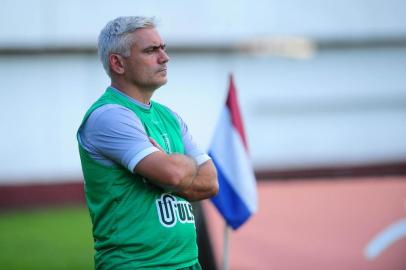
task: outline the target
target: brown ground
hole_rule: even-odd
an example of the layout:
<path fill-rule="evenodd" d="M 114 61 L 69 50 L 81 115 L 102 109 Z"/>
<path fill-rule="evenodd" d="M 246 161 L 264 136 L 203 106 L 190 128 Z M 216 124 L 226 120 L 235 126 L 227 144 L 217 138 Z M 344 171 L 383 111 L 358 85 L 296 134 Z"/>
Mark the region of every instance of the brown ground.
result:
<path fill-rule="evenodd" d="M 406 218 L 406 177 L 396 177 L 376 178 L 370 178 L 338 179 L 322 179 L 315 181 L 287 181 L 259 182 L 259 210 L 251 219 L 238 230 L 230 233 L 230 270 L 237 270 L 242 269 L 311 270 L 325 269 L 332 270 L 396 270 L 406 270 L 406 237 L 401 238 L 388 247 L 376 259 L 368 260 L 364 255 L 364 249 L 374 236 L 392 224 Z M 221 265 L 222 257 L 222 246 L 224 226 L 222 220 L 210 202 L 205 202 L 204 207 L 218 264 Z"/>

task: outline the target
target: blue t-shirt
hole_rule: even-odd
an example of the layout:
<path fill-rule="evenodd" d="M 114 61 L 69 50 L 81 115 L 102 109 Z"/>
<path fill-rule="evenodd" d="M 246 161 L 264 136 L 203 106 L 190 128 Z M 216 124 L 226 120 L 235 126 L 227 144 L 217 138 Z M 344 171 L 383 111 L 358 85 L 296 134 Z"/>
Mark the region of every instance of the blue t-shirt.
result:
<path fill-rule="evenodd" d="M 159 149 L 152 145 L 140 120 L 134 112 L 125 107 L 115 104 L 107 104 L 94 110 L 80 129 L 78 135 L 79 142 L 92 158 L 103 165 L 112 165 L 115 163 L 120 164 L 132 172 L 137 164 L 145 157 Z M 185 122 L 176 113 L 172 111 L 174 115 L 178 120 L 181 128 L 185 154 L 195 159 L 198 166 L 211 158 L 195 144 Z M 126 95 L 115 88 L 114 90 L 126 97 L 137 105 L 148 109 L 151 106 L 142 103 Z"/>

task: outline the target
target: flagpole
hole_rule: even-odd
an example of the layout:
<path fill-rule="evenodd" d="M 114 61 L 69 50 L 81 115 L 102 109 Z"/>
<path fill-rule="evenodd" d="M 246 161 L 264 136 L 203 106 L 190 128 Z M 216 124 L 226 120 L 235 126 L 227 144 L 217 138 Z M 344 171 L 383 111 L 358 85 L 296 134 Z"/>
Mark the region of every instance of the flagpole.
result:
<path fill-rule="evenodd" d="M 224 233 L 223 248 L 223 270 L 228 270 L 229 268 L 229 236 L 230 228 L 225 221 Z"/>
<path fill-rule="evenodd" d="M 229 256 L 230 234 L 231 228 L 226 224 L 232 224 L 232 229 L 236 230 L 257 210 L 257 196 L 255 175 L 250 162 L 247 143 L 247 138 L 245 135 L 243 123 L 239 108 L 236 90 L 231 74 L 227 98 L 214 134 L 211 145 L 209 149 L 209 154 L 217 170 L 218 180 L 220 189 L 218 194 L 210 199 L 225 220 L 222 263 L 220 267 L 224 270 L 229 270 Z"/>

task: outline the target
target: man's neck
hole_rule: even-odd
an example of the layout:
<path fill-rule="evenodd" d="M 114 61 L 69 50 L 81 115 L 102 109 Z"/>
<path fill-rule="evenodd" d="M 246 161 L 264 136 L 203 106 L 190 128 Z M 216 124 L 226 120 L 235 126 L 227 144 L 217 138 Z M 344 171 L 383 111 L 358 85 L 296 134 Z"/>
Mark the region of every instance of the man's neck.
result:
<path fill-rule="evenodd" d="M 111 81 L 111 86 L 120 91 L 140 102 L 144 104 L 149 105 L 152 96 L 154 91 L 144 90 L 143 90 L 136 86 L 123 83 L 115 82 Z"/>

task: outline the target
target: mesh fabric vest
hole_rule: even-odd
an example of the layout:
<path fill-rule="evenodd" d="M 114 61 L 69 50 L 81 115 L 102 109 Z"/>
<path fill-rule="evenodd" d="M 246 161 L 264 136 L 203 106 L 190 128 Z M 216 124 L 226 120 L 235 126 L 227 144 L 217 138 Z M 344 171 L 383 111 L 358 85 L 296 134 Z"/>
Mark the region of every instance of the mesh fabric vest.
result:
<path fill-rule="evenodd" d="M 85 195 L 93 226 L 94 245 L 96 250 L 95 259 L 96 269 L 175 269 L 190 266 L 197 262 L 197 252 L 195 225 L 190 203 L 180 197 L 167 193 L 161 188 L 149 183 L 147 179 L 129 171 L 121 165 L 105 166 L 92 159 L 79 144 L 80 155 L 85 182 Z M 153 138 L 167 153 L 184 153 L 180 125 L 172 113 L 165 107 L 153 101 L 149 110 L 137 105 L 124 96 L 108 88 L 104 94 L 93 104 L 84 117 L 82 125 L 95 109 L 106 104 L 119 104 L 133 111 L 141 121 L 148 136 Z"/>

